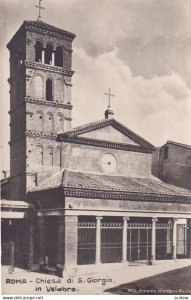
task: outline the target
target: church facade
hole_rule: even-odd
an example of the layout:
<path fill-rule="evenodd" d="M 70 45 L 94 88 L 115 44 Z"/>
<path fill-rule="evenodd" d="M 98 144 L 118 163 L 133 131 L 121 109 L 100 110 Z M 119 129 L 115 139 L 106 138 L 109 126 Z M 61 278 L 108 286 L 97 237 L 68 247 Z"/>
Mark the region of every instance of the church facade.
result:
<path fill-rule="evenodd" d="M 32 270 L 54 270 L 61 276 L 66 271 L 79 269 L 83 265 L 88 266 L 89 270 L 93 270 L 93 266 L 121 263 L 132 264 L 142 263 L 151 264 L 161 260 L 191 258 L 191 192 L 165 183 L 151 175 L 152 153 L 156 150 L 154 146 L 113 118 L 113 112 L 108 108 L 105 113 L 105 119 L 71 129 L 72 114 L 71 91 L 72 83 L 72 42 L 76 35 L 40 21 L 25 21 L 8 44 L 10 55 L 10 117 L 11 121 L 10 158 L 9 198 L 12 200 L 8 209 L 8 199 L 4 203 L 4 220 L 3 227 L 8 236 L 15 239 L 15 244 L 25 261 L 25 266 Z M 9 227 L 17 205 L 21 200 L 18 217 L 14 219 L 14 229 Z M 19 239 L 12 233 L 17 228 Z M 12 209 L 13 215 L 7 214 Z"/>

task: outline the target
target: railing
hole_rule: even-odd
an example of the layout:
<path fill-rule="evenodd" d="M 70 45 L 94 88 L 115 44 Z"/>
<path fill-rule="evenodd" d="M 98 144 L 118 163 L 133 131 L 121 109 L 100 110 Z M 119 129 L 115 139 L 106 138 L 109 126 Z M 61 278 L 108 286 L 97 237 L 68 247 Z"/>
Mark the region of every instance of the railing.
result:
<path fill-rule="evenodd" d="M 91 264 L 95 263 L 96 249 L 96 223 L 94 222 L 79 222 L 78 225 L 78 239 L 77 258 L 77 264 L 82 265 L 87 264 Z"/>

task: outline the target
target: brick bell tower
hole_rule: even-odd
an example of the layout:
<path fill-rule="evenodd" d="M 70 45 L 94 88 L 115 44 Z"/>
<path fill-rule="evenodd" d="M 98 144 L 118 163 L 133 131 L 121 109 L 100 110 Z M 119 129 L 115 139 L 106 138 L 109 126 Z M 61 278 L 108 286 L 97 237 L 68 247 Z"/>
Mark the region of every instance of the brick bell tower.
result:
<path fill-rule="evenodd" d="M 74 72 L 71 70 L 72 58 L 72 42 L 75 37 L 74 34 L 43 22 L 39 17 L 37 21 L 25 21 L 10 41 L 7 46 L 10 52 L 10 76 L 9 80 L 10 86 L 10 184 L 10 192 L 12 199 L 19 200 L 25 200 L 27 191 L 31 187 L 37 184 L 43 179 L 60 170 L 61 162 L 61 146 L 56 140 L 57 132 L 71 130 L 71 79 Z"/>

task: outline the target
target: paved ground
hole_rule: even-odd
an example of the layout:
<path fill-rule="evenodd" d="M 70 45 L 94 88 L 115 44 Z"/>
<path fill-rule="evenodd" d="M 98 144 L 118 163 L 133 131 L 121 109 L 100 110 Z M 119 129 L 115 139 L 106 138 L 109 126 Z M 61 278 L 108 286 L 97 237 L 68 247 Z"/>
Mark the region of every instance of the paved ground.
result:
<path fill-rule="evenodd" d="M 108 292 L 119 295 L 170 295 L 168 294 L 177 295 L 191 295 L 191 266 L 173 270 L 160 274 L 146 278 L 127 283 L 107 290 Z"/>
<path fill-rule="evenodd" d="M 159 262 L 155 265 L 150 266 L 146 265 L 136 266 L 129 266 L 125 264 L 120 264 L 120 269 L 112 270 L 112 266 L 106 265 L 101 265 L 98 273 L 96 272 L 87 274 L 87 271 L 85 267 L 81 268 L 78 273 L 74 274 L 73 276 L 65 275 L 63 279 L 56 276 L 25 271 L 16 269 L 13 274 L 8 274 L 7 270 L 2 269 L 2 294 L 13 294 L 20 295 L 25 294 L 32 295 L 36 294 L 40 295 L 49 294 L 49 295 L 64 294 L 80 294 L 84 295 L 87 294 L 91 295 L 98 294 L 107 294 L 107 290 L 111 288 L 137 280 L 184 267 L 191 266 L 191 260 L 179 260 L 175 261 L 171 261 Z"/>

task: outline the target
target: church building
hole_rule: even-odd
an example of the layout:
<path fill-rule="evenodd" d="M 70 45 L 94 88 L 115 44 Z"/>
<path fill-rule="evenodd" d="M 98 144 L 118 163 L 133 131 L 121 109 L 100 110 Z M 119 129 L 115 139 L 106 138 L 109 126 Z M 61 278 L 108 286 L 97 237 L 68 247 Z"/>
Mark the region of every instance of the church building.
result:
<path fill-rule="evenodd" d="M 113 112 L 109 106 L 105 113 L 104 119 L 80 126 L 72 129 L 72 107 L 71 95 L 73 70 L 72 69 L 72 44 L 75 34 L 45 23 L 40 19 L 36 21 L 24 21 L 7 46 L 10 52 L 10 151 L 10 176 L 4 183 L 9 194 L 2 202 L 2 243 L 14 243 L 17 254 L 15 264 L 33 270 L 54 270 L 59 276 L 64 276 L 64 272 L 78 270 L 85 264 L 90 272 L 102 264 L 109 265 L 121 264 L 132 265 L 141 263 L 146 264 L 160 263 L 160 260 L 173 260 L 191 257 L 191 191 L 168 184 L 151 175 L 152 154 L 155 149 L 153 145 L 113 118 Z"/>

